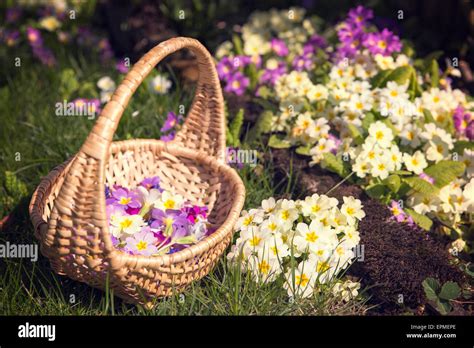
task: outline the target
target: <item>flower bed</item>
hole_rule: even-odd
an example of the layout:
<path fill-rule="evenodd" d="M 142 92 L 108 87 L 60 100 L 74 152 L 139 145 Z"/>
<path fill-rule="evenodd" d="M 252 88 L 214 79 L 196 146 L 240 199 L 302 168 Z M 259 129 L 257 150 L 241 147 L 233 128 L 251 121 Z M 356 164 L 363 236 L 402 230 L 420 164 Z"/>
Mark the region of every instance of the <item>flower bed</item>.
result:
<path fill-rule="evenodd" d="M 309 166 L 318 166 L 337 175 L 344 181 L 362 188 L 368 196 L 387 206 L 391 213 L 393 222 L 437 232 L 451 238 L 450 252 L 455 256 L 469 257 L 473 249 L 472 217 L 474 212 L 474 142 L 474 105 L 472 97 L 453 87 L 453 80 L 460 76 L 460 72 L 452 61 L 442 71 L 435 57 L 417 58 L 413 49 L 387 28 L 377 28 L 372 22 L 374 15 L 370 9 L 359 6 L 349 11 L 345 19 L 333 27 L 323 26 L 318 18 L 305 16 L 304 9 L 273 10 L 266 12 L 255 12 L 243 26 L 241 36 L 235 35 L 233 41 L 223 43 L 216 52 L 218 71 L 226 92 L 248 98 L 265 107 L 257 122 L 260 129 L 269 133 L 269 147 L 294 151 L 300 156 L 306 156 Z M 416 279 L 416 299 L 410 305 L 420 303 L 421 279 Z M 427 277 L 437 272 L 427 271 L 419 274 Z M 443 255 L 445 267 L 449 259 Z"/>

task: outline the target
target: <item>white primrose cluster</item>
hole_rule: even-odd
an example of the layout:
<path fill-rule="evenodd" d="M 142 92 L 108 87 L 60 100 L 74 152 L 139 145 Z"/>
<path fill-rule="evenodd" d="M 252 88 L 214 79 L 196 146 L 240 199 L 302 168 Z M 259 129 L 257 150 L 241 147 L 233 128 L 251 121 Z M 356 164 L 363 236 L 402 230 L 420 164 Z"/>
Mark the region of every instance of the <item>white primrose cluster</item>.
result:
<path fill-rule="evenodd" d="M 284 286 L 290 297 L 308 297 L 318 290 L 319 285 L 334 281 L 340 272 L 349 266 L 356 256 L 354 249 L 360 241 L 359 233 L 357 229 L 358 223 L 365 215 L 361 201 L 351 197 L 343 197 L 343 203 L 340 207 L 337 199 L 322 195 L 315 194 L 302 200 L 275 199 L 271 198 L 262 201 L 261 207 L 247 211 L 243 211 L 236 225 L 238 237 L 227 257 L 230 262 L 240 264 L 243 270 L 250 272 L 256 282 L 272 282 L 283 274 L 285 279 Z M 337 288 L 332 291 L 338 293 L 346 300 L 357 295 L 358 283 L 338 283 Z"/>

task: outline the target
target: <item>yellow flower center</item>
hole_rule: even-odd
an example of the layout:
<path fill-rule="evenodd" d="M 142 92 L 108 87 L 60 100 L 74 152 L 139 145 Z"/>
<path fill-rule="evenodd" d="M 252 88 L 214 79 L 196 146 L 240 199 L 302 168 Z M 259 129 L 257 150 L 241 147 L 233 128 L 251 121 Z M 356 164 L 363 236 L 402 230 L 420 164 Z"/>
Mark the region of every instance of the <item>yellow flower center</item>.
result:
<path fill-rule="evenodd" d="M 326 262 L 318 262 L 317 268 L 317 272 L 320 273 L 322 273 L 326 271 L 330 268 L 329 264 Z"/>
<path fill-rule="evenodd" d="M 245 218 L 243 222 L 243 223 L 245 226 L 249 226 L 253 221 L 253 216 L 249 216 Z"/>
<path fill-rule="evenodd" d="M 384 137 L 384 135 L 382 131 L 377 131 L 376 134 L 376 139 L 378 140 L 382 140 Z"/>
<path fill-rule="evenodd" d="M 256 236 L 253 237 L 249 240 L 249 244 L 253 247 L 254 247 L 258 246 L 262 239 L 260 237 Z"/>
<path fill-rule="evenodd" d="M 131 199 L 132 198 L 122 197 L 119 201 L 119 203 L 123 205 L 128 205 L 126 204 L 130 203 Z"/>
<path fill-rule="evenodd" d="M 378 43 L 378 47 L 382 49 L 385 49 L 387 47 L 387 43 L 383 40 L 380 40 Z"/>
<path fill-rule="evenodd" d="M 289 219 L 289 215 L 290 215 L 288 210 L 284 210 L 283 212 L 282 210 L 281 217 L 284 221 L 285 220 Z"/>
<path fill-rule="evenodd" d="M 131 226 L 132 224 L 132 220 L 131 220 L 127 218 L 123 220 L 122 220 L 120 224 L 121 229 L 125 229 Z"/>
<path fill-rule="evenodd" d="M 142 250 L 146 250 L 147 248 L 147 243 L 144 241 L 139 241 L 136 245 L 137 250 L 141 251 Z"/>
<path fill-rule="evenodd" d="M 171 199 L 169 199 L 165 201 L 163 205 L 166 209 L 173 209 L 175 206 L 175 201 Z"/>
<path fill-rule="evenodd" d="M 303 273 L 303 274 L 295 276 L 295 282 L 297 286 L 306 287 L 309 281 L 309 279 L 306 274 Z"/>
<path fill-rule="evenodd" d="M 351 207 L 347 207 L 346 211 L 348 215 L 352 216 L 355 212 L 355 209 Z"/>
<path fill-rule="evenodd" d="M 316 242 L 319 237 L 317 235 L 314 231 L 310 231 L 312 232 L 306 233 L 306 241 L 313 243 Z"/>
<path fill-rule="evenodd" d="M 260 272 L 265 275 L 269 273 L 270 269 L 270 265 L 264 260 L 263 261 L 259 263 L 258 267 Z"/>

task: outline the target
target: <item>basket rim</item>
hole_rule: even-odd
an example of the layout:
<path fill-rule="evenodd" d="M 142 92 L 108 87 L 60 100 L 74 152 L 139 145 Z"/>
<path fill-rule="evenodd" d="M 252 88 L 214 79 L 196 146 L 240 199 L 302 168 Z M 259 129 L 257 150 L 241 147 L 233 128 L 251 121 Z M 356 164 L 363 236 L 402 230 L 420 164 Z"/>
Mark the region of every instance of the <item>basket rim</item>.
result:
<path fill-rule="evenodd" d="M 245 186 L 236 171 L 225 163 L 221 162 L 216 158 L 206 153 L 199 151 L 190 150 L 178 144 L 167 143 L 156 139 L 136 139 L 122 140 L 111 142 L 110 153 L 124 145 L 140 146 L 148 144 L 161 147 L 160 151 L 194 160 L 208 166 L 211 165 L 229 176 L 229 181 L 235 184 L 235 197 L 226 218 L 214 232 L 197 243 L 175 253 L 156 256 L 132 255 L 113 247 L 113 251 L 104 255 L 113 270 L 132 266 L 136 267 L 165 266 L 188 260 L 202 254 L 222 241 L 229 233 L 233 234 L 233 227 L 239 216 L 245 200 Z M 40 181 L 32 196 L 29 208 L 30 217 L 36 232 L 43 225 L 49 225 L 43 218 L 45 203 L 41 210 L 41 203 L 46 201 L 50 195 L 52 187 L 57 183 L 57 178 L 73 163 L 77 153 L 64 162 L 55 167 L 44 177 Z M 42 244 L 43 240 L 40 234 L 35 234 Z M 110 239 L 109 225 L 107 226 L 107 234 Z"/>

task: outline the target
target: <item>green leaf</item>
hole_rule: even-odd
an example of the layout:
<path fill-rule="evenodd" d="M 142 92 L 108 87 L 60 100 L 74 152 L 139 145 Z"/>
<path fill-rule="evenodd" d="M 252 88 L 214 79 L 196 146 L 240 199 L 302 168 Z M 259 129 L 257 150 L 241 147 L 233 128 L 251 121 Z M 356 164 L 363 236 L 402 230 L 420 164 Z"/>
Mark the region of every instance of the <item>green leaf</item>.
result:
<path fill-rule="evenodd" d="M 443 284 L 442 288 L 439 294 L 439 298 L 447 300 L 451 300 L 455 299 L 459 297 L 461 293 L 461 290 L 459 286 L 456 282 L 451 281 L 447 281 L 447 282 Z"/>
<path fill-rule="evenodd" d="M 309 143 L 308 145 L 304 146 L 300 146 L 295 149 L 295 152 L 298 154 L 307 156 L 311 156 L 310 153 L 310 151 L 312 147 Z"/>
<path fill-rule="evenodd" d="M 428 300 L 435 301 L 438 299 L 438 293 L 440 289 L 440 285 L 438 281 L 434 278 L 429 277 L 425 279 L 422 283 L 423 288 L 426 296 Z"/>
<path fill-rule="evenodd" d="M 345 177 L 348 173 L 347 167 L 345 165 L 343 160 L 340 156 L 338 157 L 331 153 L 325 153 L 322 161 L 321 162 L 321 167 L 337 174 L 342 177 Z"/>
<path fill-rule="evenodd" d="M 452 307 L 450 303 L 439 299 L 436 302 L 436 307 L 440 314 L 445 315 L 449 313 L 452 309 Z"/>
<path fill-rule="evenodd" d="M 229 131 L 231 135 L 232 139 L 232 146 L 240 146 L 240 134 L 244 119 L 244 111 L 243 109 L 239 109 L 238 113 L 235 115 L 231 122 L 229 126 Z"/>
<path fill-rule="evenodd" d="M 401 184 L 401 180 L 399 176 L 394 174 L 392 174 L 384 180 L 384 182 L 389 189 L 394 193 L 397 193 L 399 189 Z"/>
<path fill-rule="evenodd" d="M 18 179 L 14 173 L 10 171 L 5 171 L 5 188 L 8 194 L 13 197 L 16 198 L 20 198 L 27 195 L 28 191 L 27 187 L 25 183 Z"/>
<path fill-rule="evenodd" d="M 242 42 L 239 36 L 237 35 L 233 35 L 233 42 L 235 51 L 237 55 L 243 55 Z"/>
<path fill-rule="evenodd" d="M 421 95 L 422 91 L 420 86 L 419 85 L 416 72 L 412 67 L 412 72 L 409 79 L 408 92 L 412 101 L 414 98 L 420 95 Z"/>
<path fill-rule="evenodd" d="M 375 184 L 367 187 L 365 191 L 370 197 L 378 199 L 384 195 L 386 191 L 385 189 L 385 185 L 378 183 L 380 184 Z"/>
<path fill-rule="evenodd" d="M 195 236 L 194 235 L 190 235 L 188 236 L 182 237 L 175 240 L 174 242 L 177 244 L 192 244 L 196 242 L 197 240 Z"/>
<path fill-rule="evenodd" d="M 350 123 L 348 123 L 347 126 L 352 139 L 353 139 L 355 144 L 357 145 L 361 145 L 364 141 L 363 137 L 358 128 L 354 125 Z"/>
<path fill-rule="evenodd" d="M 396 170 L 398 171 L 394 171 L 391 173 L 401 176 L 412 175 L 412 172 L 404 170 Z"/>
<path fill-rule="evenodd" d="M 259 139 L 260 138 L 262 134 L 270 132 L 272 128 L 273 114 L 271 111 L 264 111 L 259 117 L 257 121 L 254 126 L 250 129 L 247 135 L 247 139 L 246 139 L 248 143 L 252 143 Z"/>
<path fill-rule="evenodd" d="M 459 177 L 464 173 L 465 169 L 465 164 L 459 161 L 453 161 L 443 160 L 425 169 L 425 173 L 435 179 L 434 185 L 439 188 L 441 188 L 450 183 L 454 180 Z"/>
<path fill-rule="evenodd" d="M 389 73 L 385 73 L 381 74 L 382 72 L 374 77 L 373 82 L 373 86 L 382 88 L 386 86 L 387 82 L 392 81 L 396 82 L 397 84 L 402 85 L 408 82 L 411 76 L 414 72 L 414 68 L 410 66 L 402 66 L 395 69 L 389 71 Z M 378 77 L 379 74 L 382 75 Z"/>
<path fill-rule="evenodd" d="M 65 98 L 70 98 L 73 93 L 80 87 L 79 83 L 77 80 L 76 75 L 74 70 L 68 68 L 61 71 L 60 76 L 59 93 L 62 98 L 67 99 Z"/>
<path fill-rule="evenodd" d="M 368 112 L 365 116 L 362 121 L 362 128 L 366 131 L 368 131 L 369 128 L 372 123 L 375 122 L 375 116 L 372 112 Z"/>
<path fill-rule="evenodd" d="M 434 87 L 438 87 L 439 83 L 439 67 L 438 62 L 434 59 L 432 59 L 430 63 L 429 71 L 431 79 L 431 86 Z"/>
<path fill-rule="evenodd" d="M 407 214 L 411 216 L 414 222 L 420 227 L 427 231 L 431 229 L 433 223 L 431 219 L 425 215 L 420 214 L 409 208 L 405 208 L 404 210 Z"/>
<path fill-rule="evenodd" d="M 258 82 L 258 74 L 256 66 L 254 64 L 250 64 L 245 68 L 246 74 L 250 79 L 250 89 L 254 90 Z"/>
<path fill-rule="evenodd" d="M 370 81 L 373 88 L 380 87 L 382 86 L 382 83 L 386 83 L 386 81 L 387 77 L 391 74 L 392 70 L 388 69 L 387 70 L 383 70 L 381 71 L 373 77 L 372 77 L 371 81 Z"/>
<path fill-rule="evenodd" d="M 457 141 L 454 145 L 454 146 L 453 152 L 455 152 L 461 155 L 463 154 L 465 149 L 474 150 L 474 142 L 470 141 Z"/>
<path fill-rule="evenodd" d="M 425 123 L 435 123 L 435 121 L 431 113 L 428 109 L 423 109 L 423 111 Z"/>
<path fill-rule="evenodd" d="M 274 134 L 269 138 L 268 145 L 269 146 L 273 148 L 282 149 L 289 148 L 291 147 L 291 143 L 287 140 Z"/>
<path fill-rule="evenodd" d="M 230 146 L 234 146 L 234 140 L 232 134 L 227 126 L 226 131 L 226 144 Z"/>
<path fill-rule="evenodd" d="M 411 188 L 417 192 L 427 195 L 434 195 L 438 192 L 438 188 L 432 184 L 421 178 L 417 176 L 411 176 L 413 177 L 403 178 L 404 182 L 408 184 Z"/>

